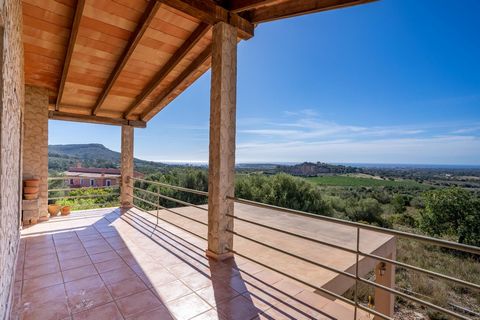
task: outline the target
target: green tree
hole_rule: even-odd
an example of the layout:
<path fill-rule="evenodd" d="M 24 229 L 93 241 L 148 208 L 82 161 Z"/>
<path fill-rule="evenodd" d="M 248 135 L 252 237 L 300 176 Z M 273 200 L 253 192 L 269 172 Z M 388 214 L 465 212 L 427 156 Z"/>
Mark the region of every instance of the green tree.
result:
<path fill-rule="evenodd" d="M 347 207 L 346 212 L 349 219 L 353 221 L 370 223 L 385 227 L 389 226 L 387 221 L 382 218 L 383 209 L 380 204 L 376 199 L 370 198 L 364 198 L 355 203 L 356 202 L 351 201 Z"/>
<path fill-rule="evenodd" d="M 469 191 L 456 187 L 443 189 L 426 192 L 424 196 L 425 209 L 422 212 L 420 223 L 421 228 L 430 235 L 435 236 L 441 236 L 448 235 L 457 237 L 458 242 L 468 244 L 480 246 L 480 201 L 473 196 Z"/>
<path fill-rule="evenodd" d="M 392 198 L 391 203 L 394 213 L 401 214 L 399 213 L 404 213 L 406 210 L 407 199 L 406 198 L 404 195 L 399 195 L 397 194 Z"/>

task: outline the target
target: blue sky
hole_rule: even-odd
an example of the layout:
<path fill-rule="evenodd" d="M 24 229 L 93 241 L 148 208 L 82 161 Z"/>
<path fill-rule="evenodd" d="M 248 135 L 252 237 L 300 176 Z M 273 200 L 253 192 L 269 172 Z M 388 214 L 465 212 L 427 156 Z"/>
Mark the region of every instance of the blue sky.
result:
<path fill-rule="evenodd" d="M 357 163 L 480 164 L 480 18 L 480 0 L 385 0 L 365 5 L 310 15 L 259 25 L 254 38 L 238 46 L 237 162 L 290 162 L 313 161 Z M 148 123 L 148 128 L 135 130 L 135 157 L 158 161 L 208 161 L 208 133 L 210 73 L 206 74 Z M 113 150 L 120 150 L 120 131 L 118 127 L 50 121 L 50 144 L 101 142 Z"/>

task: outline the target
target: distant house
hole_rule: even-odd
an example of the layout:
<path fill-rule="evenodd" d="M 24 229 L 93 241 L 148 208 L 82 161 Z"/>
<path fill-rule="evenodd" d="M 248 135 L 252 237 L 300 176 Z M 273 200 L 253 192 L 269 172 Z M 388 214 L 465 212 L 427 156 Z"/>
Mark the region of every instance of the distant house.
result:
<path fill-rule="evenodd" d="M 121 173 L 121 169 L 111 168 L 85 168 L 80 166 L 82 165 L 78 165 L 75 167 L 71 167 L 63 174 L 68 178 L 67 182 L 68 186 L 73 188 L 90 187 L 103 187 L 114 186 L 119 185 L 120 181 Z M 143 178 L 144 176 L 142 173 L 134 171 L 134 178 Z"/>

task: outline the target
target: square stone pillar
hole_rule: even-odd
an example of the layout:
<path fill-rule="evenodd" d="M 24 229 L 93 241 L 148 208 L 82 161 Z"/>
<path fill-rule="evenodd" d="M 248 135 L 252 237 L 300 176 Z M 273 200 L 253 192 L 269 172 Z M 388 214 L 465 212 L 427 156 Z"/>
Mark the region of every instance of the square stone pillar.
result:
<path fill-rule="evenodd" d="M 228 24 L 221 22 L 213 26 L 213 35 L 211 72 L 210 131 L 209 158 L 209 188 L 208 211 L 208 243 L 207 256 L 221 260 L 233 256 L 227 249 L 233 249 L 233 235 L 225 230 L 233 228 L 233 218 L 228 216 L 234 214 L 234 202 L 227 196 L 234 196 L 235 160 L 236 108 L 237 49 L 237 29 Z"/>
<path fill-rule="evenodd" d="M 132 207 L 133 203 L 133 181 L 130 179 L 133 177 L 134 167 L 134 129 L 132 126 L 122 125 L 121 134 L 121 197 L 121 208 L 128 208 Z"/>
<path fill-rule="evenodd" d="M 29 216 L 23 218 L 34 219 L 48 216 L 48 105 L 49 101 L 48 94 L 48 90 L 41 88 L 30 86 L 25 86 L 25 93 L 24 122 L 23 143 L 23 157 L 22 161 L 23 175 L 23 179 L 40 179 L 40 183 L 38 201 L 38 213 L 28 211 Z"/>

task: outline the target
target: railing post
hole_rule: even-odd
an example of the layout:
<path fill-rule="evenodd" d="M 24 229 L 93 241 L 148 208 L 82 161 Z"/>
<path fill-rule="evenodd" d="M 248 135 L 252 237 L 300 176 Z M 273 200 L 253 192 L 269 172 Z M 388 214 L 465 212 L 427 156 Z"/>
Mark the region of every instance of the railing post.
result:
<path fill-rule="evenodd" d="M 121 131 L 121 197 L 121 207 L 127 209 L 132 207 L 133 203 L 133 182 L 131 179 L 133 176 L 134 165 L 133 161 L 134 147 L 134 128 L 130 126 L 123 125 Z"/>
<path fill-rule="evenodd" d="M 220 22 L 213 26 L 211 91 L 210 112 L 209 174 L 208 228 L 208 243 L 207 256 L 221 260 L 233 256 L 229 250 L 233 250 L 233 235 L 226 230 L 233 230 L 233 218 L 228 215 L 233 215 L 234 207 L 233 200 L 227 198 L 234 196 L 235 161 L 236 106 L 236 82 L 237 60 L 237 29 L 226 23 Z"/>
<path fill-rule="evenodd" d="M 395 289 L 395 267 L 392 263 L 382 262 L 378 262 L 375 267 L 375 282 L 386 287 L 390 288 Z M 394 313 L 394 309 L 395 295 L 379 288 L 375 288 L 375 310 L 389 317 L 393 317 Z M 393 237 L 391 241 L 388 244 L 388 250 L 389 254 L 385 257 L 392 260 L 396 260 L 396 237 Z M 375 315 L 374 320 L 380 320 L 381 318 Z"/>

